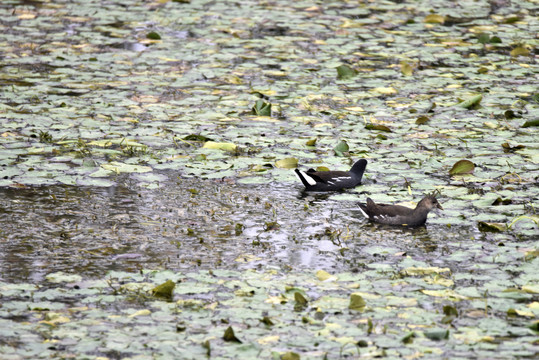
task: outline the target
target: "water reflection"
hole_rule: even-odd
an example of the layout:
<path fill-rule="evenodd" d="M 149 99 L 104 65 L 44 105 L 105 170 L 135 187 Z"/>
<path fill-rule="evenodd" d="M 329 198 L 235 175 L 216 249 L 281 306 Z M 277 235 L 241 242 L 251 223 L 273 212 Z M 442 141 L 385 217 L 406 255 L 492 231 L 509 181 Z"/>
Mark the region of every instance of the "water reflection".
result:
<path fill-rule="evenodd" d="M 407 256 L 435 261 L 451 251 L 446 243 L 454 240 L 467 241 L 475 235 L 463 227 L 453 230 L 439 224 L 415 229 L 394 228 L 368 223 L 354 209 L 355 204 L 345 201 L 332 200 L 330 194 L 305 194 L 289 184 L 249 186 L 188 179 L 177 179 L 170 175 L 171 182 L 161 189 L 147 190 L 125 178 L 120 180 L 120 185 L 107 188 L 56 186 L 21 189 L 0 189 L 0 278 L 5 281 L 22 281 L 41 282 L 48 273 L 59 271 L 102 277 L 109 270 L 135 271 L 145 268 L 163 268 L 186 272 L 195 268 L 246 268 L 267 265 L 286 268 L 324 269 L 328 271 L 360 271 L 373 260 L 394 264 Z M 484 239 L 486 246 L 494 246 Z"/>

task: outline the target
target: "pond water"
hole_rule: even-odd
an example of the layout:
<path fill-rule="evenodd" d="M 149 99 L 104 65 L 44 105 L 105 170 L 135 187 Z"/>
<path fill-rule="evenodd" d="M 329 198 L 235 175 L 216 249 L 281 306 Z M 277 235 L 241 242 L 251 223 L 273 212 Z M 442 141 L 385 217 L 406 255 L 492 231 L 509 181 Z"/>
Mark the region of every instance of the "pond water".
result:
<path fill-rule="evenodd" d="M 252 185 L 210 180 L 186 179 L 167 174 L 169 181 L 157 189 L 149 190 L 141 187 L 127 176 L 116 178 L 118 185 L 106 188 L 62 186 L 1 189 L 0 204 L 2 211 L 0 217 L 0 278 L 5 281 L 28 281 L 39 284 L 47 274 L 60 271 L 101 278 L 110 270 L 136 271 L 151 268 L 181 271 L 218 268 L 237 269 L 271 267 L 287 270 L 324 269 L 331 272 L 360 271 L 373 263 L 393 264 L 406 255 L 439 267 L 463 265 L 447 258 L 448 254 L 470 249 L 469 255 L 462 258 L 463 263 L 478 255 L 472 249 L 481 249 L 480 258 L 485 258 L 509 242 L 516 244 L 524 242 L 526 237 L 517 240 L 513 234 L 482 233 L 469 224 L 449 226 L 443 223 L 443 213 L 431 214 L 426 227 L 414 229 L 390 228 L 369 223 L 359 212 L 354 198 L 364 200 L 365 195 L 356 193 L 304 193 L 301 185 L 293 183 Z"/>

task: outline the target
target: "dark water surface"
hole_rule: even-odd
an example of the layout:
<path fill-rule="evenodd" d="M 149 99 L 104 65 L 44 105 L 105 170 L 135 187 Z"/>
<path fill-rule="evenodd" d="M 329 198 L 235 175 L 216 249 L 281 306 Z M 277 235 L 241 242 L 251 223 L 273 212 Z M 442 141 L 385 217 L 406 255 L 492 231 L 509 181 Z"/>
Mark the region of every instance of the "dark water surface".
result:
<path fill-rule="evenodd" d="M 110 270 L 169 269 L 177 271 L 216 268 L 236 269 L 273 266 L 282 269 L 323 269 L 327 271 L 360 271 L 372 264 L 394 264 L 406 256 L 427 262 L 431 266 L 466 266 L 467 259 L 463 258 L 461 263 L 446 259 L 447 255 L 464 249 L 474 258 L 473 249 L 481 249 L 477 256 L 484 258 L 504 244 L 504 240 L 516 241 L 512 235 L 483 234 L 469 226 L 450 226 L 436 223 L 437 215 L 431 215 L 427 228 L 410 229 L 390 228 L 367 223 L 359 214 L 355 202 L 332 199 L 331 195 L 302 193 L 302 187 L 296 184 L 244 185 L 209 180 L 179 179 L 170 176 L 170 183 L 158 189 L 147 190 L 127 178 L 117 180 L 119 185 L 107 188 L 60 186 L 0 189 L 0 279 L 7 282 L 19 281 L 42 282 L 48 273 L 60 271 L 100 277 Z"/>

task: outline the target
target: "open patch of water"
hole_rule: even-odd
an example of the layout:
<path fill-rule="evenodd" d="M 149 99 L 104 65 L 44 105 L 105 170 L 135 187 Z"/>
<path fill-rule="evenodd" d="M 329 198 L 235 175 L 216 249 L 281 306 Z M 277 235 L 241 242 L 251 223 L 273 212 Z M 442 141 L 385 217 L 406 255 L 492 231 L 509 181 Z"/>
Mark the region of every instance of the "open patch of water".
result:
<path fill-rule="evenodd" d="M 168 269 L 178 271 L 219 268 L 234 269 L 269 267 L 294 270 L 305 269 L 323 269 L 334 272 L 364 270 L 372 264 L 395 264 L 407 256 L 435 267 L 471 266 L 471 256 L 477 261 L 490 261 L 489 254 L 498 253 L 500 247 L 532 246 L 532 238 L 517 238 L 511 233 L 494 234 L 481 232 L 469 225 L 446 226 L 436 215 L 430 217 L 426 228 L 408 229 L 385 227 L 368 223 L 360 214 L 354 201 L 339 200 L 339 196 L 304 194 L 299 184 L 277 184 L 247 185 L 210 180 L 182 179 L 169 176 L 170 182 L 157 189 L 149 190 L 141 187 L 127 177 L 118 180 L 118 185 L 106 188 L 59 186 L 0 189 L 0 278 L 5 281 L 29 281 L 40 284 L 48 273 L 60 271 L 100 277 L 110 270 L 135 271 L 148 268 Z M 451 255 L 465 250 L 472 252 L 456 261 Z M 357 199 L 365 200 L 358 194 Z"/>

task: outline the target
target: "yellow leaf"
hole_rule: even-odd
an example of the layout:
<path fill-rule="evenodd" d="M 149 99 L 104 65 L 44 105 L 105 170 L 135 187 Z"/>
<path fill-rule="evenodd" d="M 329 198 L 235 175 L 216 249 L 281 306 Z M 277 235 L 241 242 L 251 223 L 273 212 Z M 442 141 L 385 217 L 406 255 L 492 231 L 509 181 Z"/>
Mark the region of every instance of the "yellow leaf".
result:
<path fill-rule="evenodd" d="M 458 294 L 452 290 L 446 289 L 444 290 L 421 290 L 421 292 L 427 295 L 436 297 L 453 298 L 459 300 L 465 300 L 469 299 L 468 297 Z"/>
<path fill-rule="evenodd" d="M 226 82 L 230 84 L 239 85 L 243 83 L 243 81 L 238 76 L 232 75 L 228 75 L 223 78 L 223 80 Z"/>
<path fill-rule="evenodd" d="M 296 168 L 298 164 L 298 160 L 295 158 L 284 158 L 286 159 L 282 159 L 275 162 L 275 166 L 279 168 L 287 169 L 291 169 Z"/>
<path fill-rule="evenodd" d="M 255 90 L 255 91 L 269 97 L 269 96 L 273 96 L 278 93 L 274 90 L 269 89 L 267 90 L 260 90 L 259 89 Z"/>
<path fill-rule="evenodd" d="M 294 295 L 294 300 L 295 300 L 297 304 L 304 306 L 308 304 L 308 300 L 299 292 L 295 292 Z"/>
<path fill-rule="evenodd" d="M 345 336 L 341 337 L 336 337 L 330 338 L 331 340 L 339 343 L 343 345 L 356 343 L 357 341 L 354 337 L 350 337 Z"/>
<path fill-rule="evenodd" d="M 318 123 L 320 124 L 315 124 L 314 126 L 315 128 L 322 127 L 326 126 L 333 127 L 334 125 L 330 123 Z"/>
<path fill-rule="evenodd" d="M 480 342 L 493 342 L 494 338 L 491 336 L 485 336 L 482 334 L 480 334 L 478 330 L 467 330 L 469 331 L 464 330 L 464 333 L 461 334 L 457 333 L 453 334 L 452 336 L 456 339 L 463 342 L 465 344 L 472 344 Z"/>
<path fill-rule="evenodd" d="M 445 21 L 445 17 L 437 14 L 429 14 L 424 18 L 424 22 L 427 23 L 432 23 L 443 24 Z"/>
<path fill-rule="evenodd" d="M 531 318 L 535 317 L 535 314 L 533 312 L 529 311 L 522 310 L 516 309 L 514 309 L 514 312 L 518 315 L 524 317 L 531 317 Z"/>
<path fill-rule="evenodd" d="M 265 345 L 279 341 L 280 337 L 281 336 L 275 335 L 271 335 L 263 338 L 258 339 L 257 342 L 262 345 Z"/>
<path fill-rule="evenodd" d="M 413 68 L 409 63 L 405 62 L 404 62 L 402 63 L 401 64 L 401 71 L 405 76 L 409 76 L 413 75 Z"/>
<path fill-rule="evenodd" d="M 237 147 L 234 143 L 215 142 L 211 141 L 207 141 L 206 143 L 205 141 L 203 148 L 211 149 L 215 149 L 232 152 L 236 151 Z"/>
<path fill-rule="evenodd" d="M 175 287 L 175 282 L 171 280 L 167 280 L 167 281 L 159 285 L 152 289 L 152 290 L 153 295 L 160 297 L 168 298 L 172 298 L 174 289 Z"/>
<path fill-rule="evenodd" d="M 531 303 L 526 306 L 529 307 L 531 309 L 535 310 L 539 310 L 539 302 L 535 301 Z"/>
<path fill-rule="evenodd" d="M 134 318 L 132 317 L 143 316 L 147 316 L 151 314 L 151 311 L 147 309 L 145 309 L 137 311 L 127 317 Z"/>
<path fill-rule="evenodd" d="M 398 92 L 397 90 L 391 87 L 378 87 L 371 90 L 371 91 L 379 93 L 384 95 L 388 95 L 397 94 Z"/>
<path fill-rule="evenodd" d="M 323 270 L 318 270 L 316 273 L 317 278 L 321 281 L 333 281 L 337 280 L 337 277 L 334 276 Z"/>
<path fill-rule="evenodd" d="M 350 297 L 349 309 L 354 310 L 360 311 L 361 312 L 365 309 L 366 303 L 362 296 L 360 294 L 356 293 L 352 293 Z"/>
<path fill-rule="evenodd" d="M 530 51 L 526 48 L 522 46 L 520 46 L 511 50 L 510 55 L 511 57 L 524 56 L 528 56 L 530 53 Z"/>
<path fill-rule="evenodd" d="M 433 278 L 424 278 L 424 281 L 429 284 L 435 284 L 447 287 L 450 287 L 454 285 L 454 282 L 450 279 L 445 278 L 441 276 L 438 275 Z"/>
<path fill-rule="evenodd" d="M 36 14 L 28 13 L 24 13 L 20 15 L 19 14 L 18 19 L 23 20 L 30 19 L 34 19 L 36 16 Z"/>
<path fill-rule="evenodd" d="M 356 112 L 361 112 L 366 111 L 361 107 L 358 106 L 354 107 L 346 107 L 343 109 Z"/>
<path fill-rule="evenodd" d="M 539 284 L 535 284 L 531 285 L 526 285 L 522 286 L 522 290 L 528 293 L 532 293 L 539 294 Z"/>

